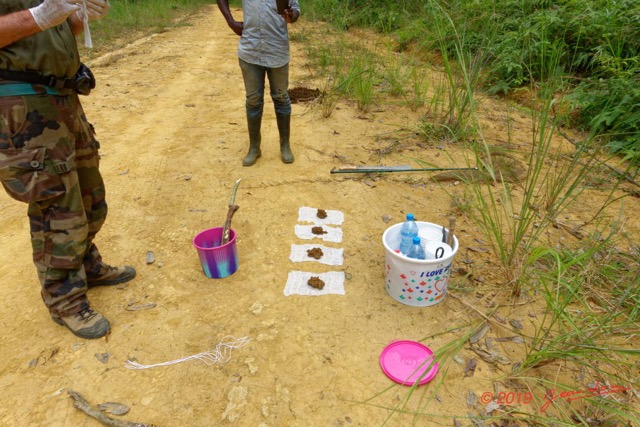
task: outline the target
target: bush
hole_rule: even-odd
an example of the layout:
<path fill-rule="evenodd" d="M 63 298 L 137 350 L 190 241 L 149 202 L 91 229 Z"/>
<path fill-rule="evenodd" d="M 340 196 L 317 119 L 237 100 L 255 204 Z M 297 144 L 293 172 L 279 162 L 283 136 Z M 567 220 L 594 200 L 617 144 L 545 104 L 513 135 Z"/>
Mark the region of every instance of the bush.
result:
<path fill-rule="evenodd" d="M 395 34 L 401 48 L 411 44 L 425 50 L 437 50 L 443 46 L 451 57 L 461 52 L 456 52 L 457 37 L 464 39 L 465 55 L 474 57 L 483 52 L 490 54 L 483 77 L 485 89 L 492 93 L 506 93 L 513 89 L 527 85 L 538 86 L 551 76 L 565 75 L 566 86 L 578 125 L 601 136 L 612 150 L 623 154 L 628 158 L 639 162 L 640 140 L 638 125 L 640 114 L 640 2 L 636 0 L 448 0 L 429 0 L 422 2 L 403 0 L 306 0 L 305 6 L 315 18 L 336 23 L 339 27 L 366 26 Z M 441 34 L 430 22 L 433 10 L 445 11 L 452 23 L 450 34 Z M 549 66 L 553 60 L 555 69 Z"/>

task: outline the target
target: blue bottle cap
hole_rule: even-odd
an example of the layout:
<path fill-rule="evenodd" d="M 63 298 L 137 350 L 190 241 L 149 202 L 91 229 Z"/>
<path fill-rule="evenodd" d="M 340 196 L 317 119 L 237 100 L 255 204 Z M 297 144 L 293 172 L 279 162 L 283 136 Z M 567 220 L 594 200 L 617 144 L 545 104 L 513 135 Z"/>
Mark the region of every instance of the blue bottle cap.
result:
<path fill-rule="evenodd" d="M 412 213 L 408 213 L 406 216 L 406 219 L 409 220 L 414 220 L 414 215 Z"/>
<path fill-rule="evenodd" d="M 416 244 L 420 245 L 421 241 L 420 237 L 414 236 L 413 239 L 413 244 Z"/>

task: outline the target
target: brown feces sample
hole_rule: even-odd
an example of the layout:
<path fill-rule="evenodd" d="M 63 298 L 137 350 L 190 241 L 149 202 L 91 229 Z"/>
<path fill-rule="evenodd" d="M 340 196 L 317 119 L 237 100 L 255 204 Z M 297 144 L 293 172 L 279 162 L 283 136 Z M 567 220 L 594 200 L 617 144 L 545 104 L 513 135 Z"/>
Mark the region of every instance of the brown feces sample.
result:
<path fill-rule="evenodd" d="M 315 235 L 320 235 L 327 234 L 327 231 L 324 230 L 323 227 L 319 226 L 314 226 L 313 228 L 312 226 L 311 232 Z"/>
<path fill-rule="evenodd" d="M 318 277 L 317 276 L 313 276 L 308 280 L 307 284 L 312 287 L 319 290 L 322 290 L 325 284 L 325 282 Z"/>
<path fill-rule="evenodd" d="M 317 212 L 317 217 L 321 219 L 323 219 L 327 218 L 327 214 L 325 210 L 321 209 L 318 209 Z"/>
<path fill-rule="evenodd" d="M 317 247 L 307 250 L 307 252 L 308 256 L 315 259 L 320 259 L 323 255 L 322 249 Z"/>

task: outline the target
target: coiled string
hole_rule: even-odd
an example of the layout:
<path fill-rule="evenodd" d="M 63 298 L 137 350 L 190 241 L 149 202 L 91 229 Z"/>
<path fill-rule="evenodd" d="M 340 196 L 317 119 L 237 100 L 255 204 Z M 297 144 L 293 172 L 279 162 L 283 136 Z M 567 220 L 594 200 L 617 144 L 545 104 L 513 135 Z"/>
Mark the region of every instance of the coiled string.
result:
<path fill-rule="evenodd" d="M 208 365 L 213 365 L 219 363 L 225 363 L 229 361 L 231 357 L 232 350 L 243 346 L 250 341 L 248 337 L 236 338 L 232 336 L 226 336 L 216 345 L 215 349 L 205 352 L 162 363 L 144 365 L 128 359 L 125 363 L 125 368 L 132 369 L 146 369 L 161 366 L 167 366 L 191 360 L 199 360 Z"/>

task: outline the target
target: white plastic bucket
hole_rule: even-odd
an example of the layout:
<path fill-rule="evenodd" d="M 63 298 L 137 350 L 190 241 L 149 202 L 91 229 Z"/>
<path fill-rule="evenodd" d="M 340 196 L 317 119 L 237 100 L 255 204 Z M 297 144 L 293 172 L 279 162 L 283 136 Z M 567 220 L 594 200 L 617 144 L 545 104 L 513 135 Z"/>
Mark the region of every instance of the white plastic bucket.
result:
<path fill-rule="evenodd" d="M 403 304 L 419 307 L 431 306 L 443 300 L 446 294 L 448 280 L 455 255 L 458 250 L 458 240 L 454 234 L 453 239 L 453 246 L 451 251 L 445 251 L 445 255 L 438 259 L 431 259 L 421 260 L 409 258 L 399 252 L 401 223 L 389 227 L 383 234 L 382 239 L 385 250 L 385 286 L 388 293 L 395 300 Z M 432 223 L 420 221 L 416 221 L 419 231 L 428 228 L 430 232 L 439 230 L 441 236 L 442 226 Z"/>

